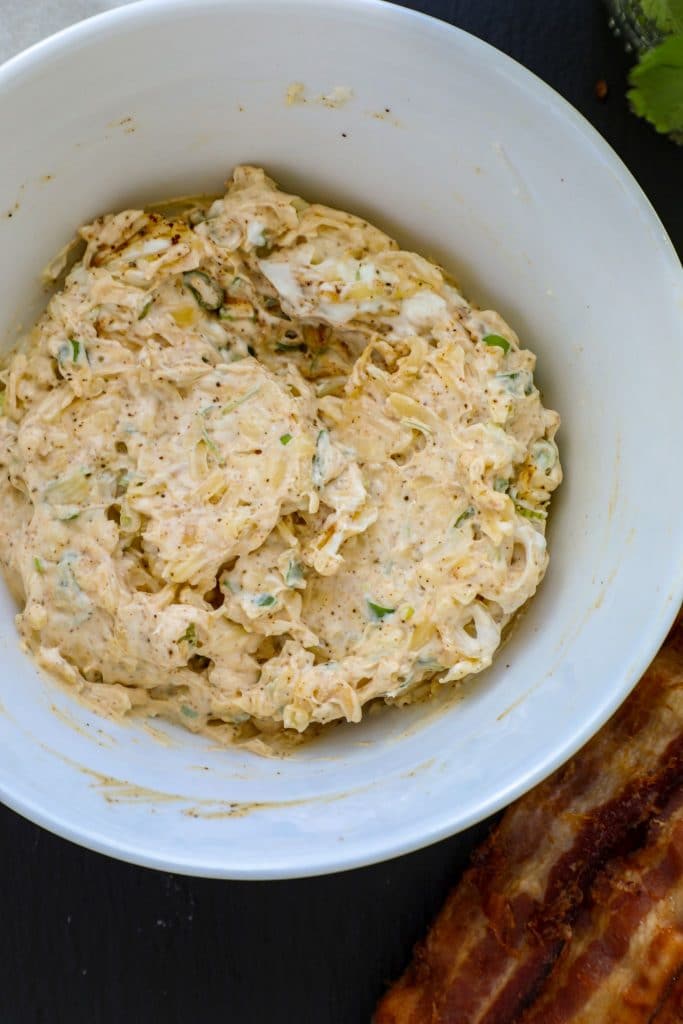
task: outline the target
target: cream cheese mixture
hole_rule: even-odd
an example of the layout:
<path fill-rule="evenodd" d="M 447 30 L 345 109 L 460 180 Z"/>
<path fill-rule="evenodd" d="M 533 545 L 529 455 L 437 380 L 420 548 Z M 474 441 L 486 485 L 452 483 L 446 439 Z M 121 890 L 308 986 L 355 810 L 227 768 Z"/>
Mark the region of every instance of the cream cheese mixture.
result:
<path fill-rule="evenodd" d="M 497 313 L 472 308 L 441 269 L 357 217 L 285 194 L 258 168 L 237 167 L 224 199 L 190 206 L 177 218 L 135 209 L 100 218 L 80 231 L 87 248 L 40 320 L 5 363 L 0 438 L 0 560 L 22 609 L 16 621 L 24 642 L 42 667 L 69 683 L 104 712 L 159 715 L 223 739 L 243 739 L 344 719 L 358 723 L 369 700 L 403 701 L 488 667 L 511 617 L 534 593 L 547 566 L 545 529 L 549 498 L 562 476 L 554 438 L 560 417 L 544 408 L 533 378 L 535 359 Z"/>

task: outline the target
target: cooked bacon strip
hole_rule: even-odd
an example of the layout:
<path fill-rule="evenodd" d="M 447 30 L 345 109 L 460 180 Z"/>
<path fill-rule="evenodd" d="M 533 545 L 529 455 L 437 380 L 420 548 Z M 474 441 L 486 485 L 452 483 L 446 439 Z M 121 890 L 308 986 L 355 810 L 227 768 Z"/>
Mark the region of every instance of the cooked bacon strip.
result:
<path fill-rule="evenodd" d="M 534 995 L 567 939 L 570 923 L 602 862 L 617 850 L 629 832 L 646 821 L 670 791 L 683 780 L 683 622 L 624 705 L 594 739 L 562 769 L 510 808 L 446 903 L 424 942 L 417 946 L 412 965 L 380 1002 L 375 1018 L 376 1024 L 509 1024 Z"/>
<path fill-rule="evenodd" d="M 521 1019 L 524 1024 L 647 1024 L 658 1007 L 672 979 L 683 966 L 683 791 L 682 787 L 652 826 L 646 844 L 630 856 L 613 862 L 599 878 L 593 889 L 591 903 L 580 915 L 572 931 L 572 937 L 555 966 L 540 996 Z"/>
<path fill-rule="evenodd" d="M 659 1010 L 651 1019 L 651 1024 L 681 1024 L 683 1021 L 683 968 L 682 972 L 676 980 L 667 995 L 663 1004 Z"/>

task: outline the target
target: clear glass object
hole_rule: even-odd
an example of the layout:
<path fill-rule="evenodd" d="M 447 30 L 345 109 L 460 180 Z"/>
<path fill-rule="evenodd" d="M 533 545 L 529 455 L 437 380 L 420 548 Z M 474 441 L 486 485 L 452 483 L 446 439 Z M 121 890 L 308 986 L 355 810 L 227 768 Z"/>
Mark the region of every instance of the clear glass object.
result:
<path fill-rule="evenodd" d="M 616 37 L 622 39 L 626 52 L 638 54 L 645 52 L 660 43 L 664 37 L 657 25 L 649 18 L 645 14 L 639 0 L 605 0 L 609 13 L 609 25 Z"/>

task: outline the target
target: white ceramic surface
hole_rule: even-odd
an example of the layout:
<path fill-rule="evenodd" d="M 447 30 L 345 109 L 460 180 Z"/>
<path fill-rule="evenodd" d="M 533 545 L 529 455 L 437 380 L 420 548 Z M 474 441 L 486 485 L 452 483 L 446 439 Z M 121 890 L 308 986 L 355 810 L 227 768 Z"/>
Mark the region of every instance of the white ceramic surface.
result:
<path fill-rule="evenodd" d="M 559 408 L 565 422 L 559 438 L 567 478 L 554 504 L 550 533 L 551 567 L 543 586 L 491 671 L 473 681 L 459 702 L 374 714 L 360 726 L 340 728 L 284 761 L 211 748 L 202 740 L 168 728 L 153 734 L 141 723 L 121 727 L 87 713 L 62 690 L 38 674 L 17 646 L 11 600 L 0 591 L 0 795 L 7 804 L 62 836 L 125 859 L 180 872 L 238 878 L 274 878 L 337 870 L 396 855 L 456 832 L 502 806 L 549 773 L 583 743 L 621 702 L 653 654 L 679 606 L 683 585 L 683 476 L 680 471 L 683 282 L 677 257 L 646 199 L 610 149 L 567 104 L 519 65 L 476 39 L 432 20 L 371 0 L 236 0 L 214 3 L 147 0 L 82 23 L 24 53 L 0 69 L 0 333 L 6 345 L 43 303 L 36 275 L 78 224 L 104 211 L 182 193 L 217 190 L 235 162 L 260 162 L 287 187 L 362 213 L 456 270 L 467 294 L 500 310 L 539 357 L 538 375 L 548 405 Z M 285 104 L 286 88 L 300 80 L 311 99 L 339 85 L 353 88 L 353 97 L 343 108 Z"/>

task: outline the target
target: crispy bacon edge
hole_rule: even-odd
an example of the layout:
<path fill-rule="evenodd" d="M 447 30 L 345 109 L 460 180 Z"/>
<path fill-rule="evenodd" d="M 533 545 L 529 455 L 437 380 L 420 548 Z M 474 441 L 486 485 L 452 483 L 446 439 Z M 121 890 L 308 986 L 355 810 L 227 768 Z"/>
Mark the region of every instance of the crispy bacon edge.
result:
<path fill-rule="evenodd" d="M 570 926 L 599 868 L 639 826 L 646 822 L 683 779 L 683 626 L 680 622 L 630 698 L 592 741 L 559 771 L 509 809 L 446 902 L 425 940 L 416 947 L 410 967 L 379 1003 L 374 1024 L 511 1024 L 532 1000 L 570 935 Z"/>
<path fill-rule="evenodd" d="M 682 971 L 674 981 L 667 994 L 661 1006 L 651 1019 L 650 1024 L 681 1024 L 683 1021 L 683 967 Z"/>
<path fill-rule="evenodd" d="M 644 845 L 631 854 L 609 864 L 594 884 L 589 903 L 579 916 L 572 930 L 572 938 L 563 951 L 538 998 L 521 1018 L 521 1024 L 591 1024 L 614 1021 L 620 1024 L 647 1024 L 683 963 L 683 788 L 679 788 L 662 812 L 653 819 Z"/>

